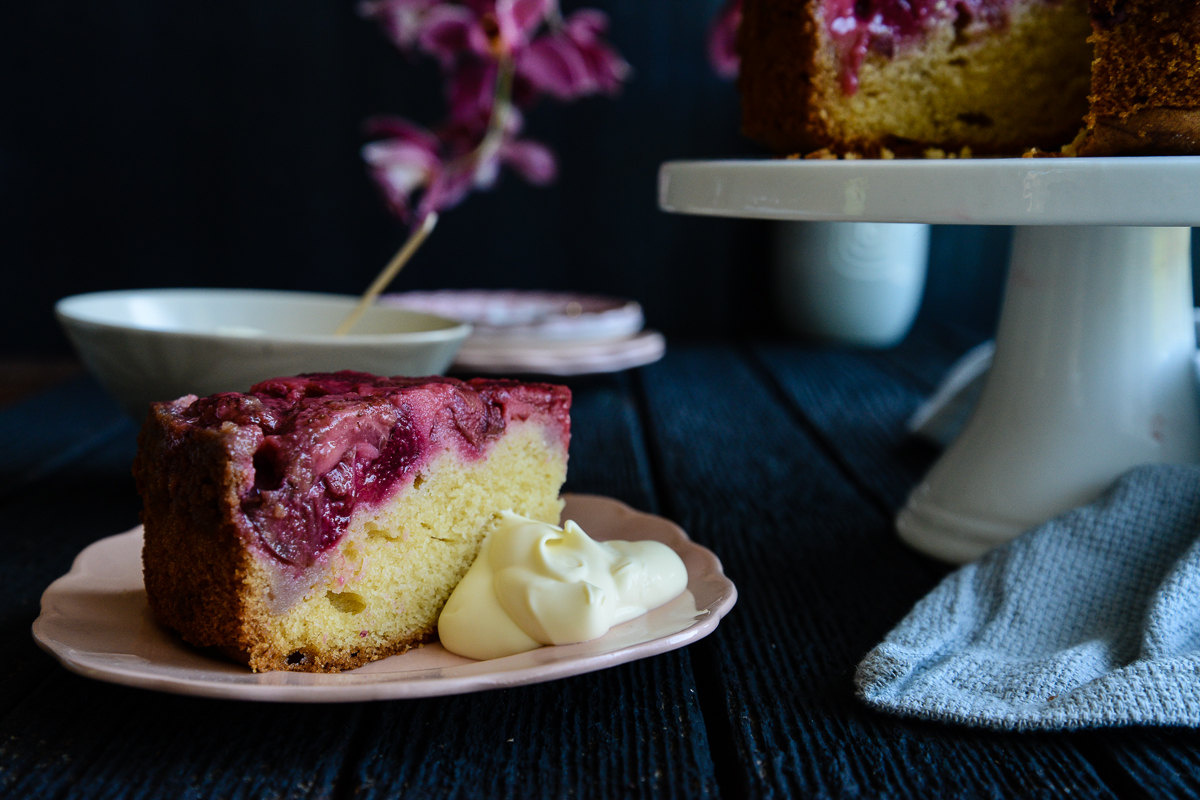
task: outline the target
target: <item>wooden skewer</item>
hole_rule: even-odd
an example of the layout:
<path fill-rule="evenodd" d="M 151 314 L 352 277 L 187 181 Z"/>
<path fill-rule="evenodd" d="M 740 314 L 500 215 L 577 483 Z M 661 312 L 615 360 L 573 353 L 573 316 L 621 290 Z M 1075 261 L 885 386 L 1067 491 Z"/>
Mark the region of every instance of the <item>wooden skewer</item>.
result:
<path fill-rule="evenodd" d="M 424 218 L 421 223 L 391 260 L 378 275 L 355 307 L 335 330 L 335 335 L 340 336 L 347 334 L 388 285 L 392 282 L 401 269 L 413 255 L 432 231 L 438 220 L 437 212 L 430 212 Z"/>

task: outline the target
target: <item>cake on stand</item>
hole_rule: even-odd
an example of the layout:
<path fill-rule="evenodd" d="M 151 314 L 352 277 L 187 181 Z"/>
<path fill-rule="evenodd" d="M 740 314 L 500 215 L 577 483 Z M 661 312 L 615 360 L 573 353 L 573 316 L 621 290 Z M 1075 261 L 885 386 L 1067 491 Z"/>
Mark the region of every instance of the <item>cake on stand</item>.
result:
<path fill-rule="evenodd" d="M 919 550 L 947 561 L 964 562 L 1050 518 L 1095 498 L 1122 472 L 1140 463 L 1200 461 L 1200 395 L 1196 376 L 1189 226 L 1200 225 L 1200 157 L 827 161 L 786 160 L 669 162 L 659 174 L 659 205 L 667 212 L 783 220 L 1014 225 L 1016 229 L 993 361 L 977 406 L 962 432 L 914 491 L 896 520 L 900 537 Z"/>

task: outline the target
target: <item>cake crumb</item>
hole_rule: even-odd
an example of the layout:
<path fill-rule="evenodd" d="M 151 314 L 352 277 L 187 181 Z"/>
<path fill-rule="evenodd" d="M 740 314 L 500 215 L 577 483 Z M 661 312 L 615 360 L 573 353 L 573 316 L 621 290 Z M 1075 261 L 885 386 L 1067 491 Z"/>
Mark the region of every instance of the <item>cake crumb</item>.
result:
<path fill-rule="evenodd" d="M 1062 146 L 1061 150 L 1061 154 L 1066 157 L 1078 157 L 1082 148 L 1083 148 L 1087 141 L 1090 133 L 1089 128 L 1085 126 L 1081 129 L 1071 143 Z"/>
<path fill-rule="evenodd" d="M 946 158 L 946 152 L 940 148 L 933 147 L 925 149 L 924 156 L 927 159 L 942 159 Z"/>
<path fill-rule="evenodd" d="M 887 147 L 881 147 L 880 152 L 880 158 L 884 160 L 895 160 L 895 153 Z"/>
<path fill-rule="evenodd" d="M 822 148 L 822 149 L 808 153 L 804 158 L 807 160 L 837 160 L 838 155 L 828 148 Z"/>

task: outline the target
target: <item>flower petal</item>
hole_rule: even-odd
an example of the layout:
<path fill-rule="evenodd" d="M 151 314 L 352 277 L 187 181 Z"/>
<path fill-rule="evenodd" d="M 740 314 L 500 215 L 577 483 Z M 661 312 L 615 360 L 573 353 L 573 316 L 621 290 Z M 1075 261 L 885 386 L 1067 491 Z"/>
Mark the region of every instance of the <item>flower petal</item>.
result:
<path fill-rule="evenodd" d="M 572 14 L 564 23 L 564 33 L 579 47 L 581 54 L 588 66 L 590 81 L 598 91 L 611 95 L 617 93 L 632 71 L 630 65 L 602 38 L 608 27 L 608 18 L 604 13 L 593 9 L 582 9 Z"/>
<path fill-rule="evenodd" d="M 551 11 L 557 7 L 555 0 L 496 0 L 495 17 L 503 40 L 511 52 L 515 52 L 526 45 Z"/>
<path fill-rule="evenodd" d="M 553 182 L 557 176 L 557 161 L 553 151 L 543 144 L 532 140 L 507 140 L 502 144 L 499 153 L 500 160 L 534 185 L 543 186 Z"/>
<path fill-rule="evenodd" d="M 607 17 L 599 11 L 584 9 L 573 13 L 558 30 L 536 39 L 516 55 L 517 74 L 536 89 L 562 100 L 570 100 L 597 93 L 616 94 L 631 72 L 630 65 L 601 37 L 608 25 Z"/>
<path fill-rule="evenodd" d="M 430 212 L 438 212 L 450 209 L 462 202 L 470 191 L 474 181 L 474 172 L 469 170 L 445 170 L 436 176 L 420 199 L 417 212 L 418 218 L 422 218 Z"/>
<path fill-rule="evenodd" d="M 585 9 L 576 10 L 564 23 L 563 28 L 571 38 L 579 42 L 589 42 L 600 38 L 606 33 L 609 23 L 607 15 L 603 12 L 596 9 Z"/>
<path fill-rule="evenodd" d="M 361 153 L 364 160 L 372 167 L 383 169 L 414 170 L 429 172 L 437 168 L 440 162 L 437 155 L 418 145 L 404 141 L 395 139 L 370 142 L 363 146 Z"/>
<path fill-rule="evenodd" d="M 595 86 L 597 91 L 611 95 L 618 93 L 632 71 L 630 65 L 611 48 L 597 40 L 591 46 L 581 47 L 581 53 L 587 65 L 591 84 Z"/>
<path fill-rule="evenodd" d="M 423 26 L 426 12 L 440 0 L 367 0 L 358 5 L 358 12 L 362 17 L 378 21 L 387 36 L 400 50 L 408 50 L 415 44 Z"/>
<path fill-rule="evenodd" d="M 444 168 L 439 154 L 442 145 L 438 138 L 423 128 L 399 117 L 380 117 L 372 120 L 373 133 L 389 134 L 390 138 L 370 142 L 362 147 L 361 156 L 369 167 L 373 179 L 380 188 L 392 212 L 402 219 L 408 220 L 413 193 L 430 184 Z"/>
<path fill-rule="evenodd" d="M 364 147 L 363 157 L 371 167 L 370 172 L 373 179 L 382 192 L 386 201 L 393 212 L 402 219 L 407 219 L 413 193 L 428 183 L 437 170 L 431 171 L 418 161 L 407 161 L 392 154 L 383 155 L 373 143 Z"/>
<path fill-rule="evenodd" d="M 421 126 L 406 119 L 399 117 L 382 115 L 369 118 L 364 125 L 367 135 L 373 137 L 383 137 L 402 140 L 422 147 L 430 153 L 435 155 L 440 149 L 441 145 L 437 136 Z"/>
<path fill-rule="evenodd" d="M 560 100 L 569 101 L 593 92 L 596 88 L 591 81 L 589 67 L 578 46 L 565 35 L 558 33 L 541 36 L 526 48 L 518 53 L 515 62 L 516 72 L 537 90 L 548 94 Z"/>
<path fill-rule="evenodd" d="M 434 7 L 427 13 L 417 41 L 422 51 L 437 58 L 444 69 L 450 69 L 456 61 L 466 54 L 487 55 L 486 38 L 481 29 L 479 18 L 472 10 L 460 5 L 443 4 Z M 482 54 L 476 50 L 481 40 L 486 48 Z"/>
<path fill-rule="evenodd" d="M 449 117 L 452 123 L 476 128 L 485 127 L 492 112 L 497 74 L 497 68 L 494 63 L 472 60 L 459 63 L 447 78 L 447 100 L 449 107 Z"/>
<path fill-rule="evenodd" d="M 708 58 L 714 70 L 720 77 L 728 79 L 736 78 L 740 69 L 740 59 L 736 46 L 738 30 L 741 24 L 742 10 L 742 0 L 729 0 L 718 14 L 710 28 L 707 42 Z"/>

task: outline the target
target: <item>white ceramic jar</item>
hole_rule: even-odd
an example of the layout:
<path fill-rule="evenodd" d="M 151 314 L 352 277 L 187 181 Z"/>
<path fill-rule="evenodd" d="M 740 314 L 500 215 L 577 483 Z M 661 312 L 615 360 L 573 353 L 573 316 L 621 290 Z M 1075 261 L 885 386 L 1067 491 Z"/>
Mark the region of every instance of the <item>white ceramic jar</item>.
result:
<path fill-rule="evenodd" d="M 928 261 L 930 225 L 920 224 L 822 222 L 783 222 L 778 224 L 775 257 L 775 279 L 778 299 L 787 329 L 796 334 L 857 346 L 888 347 L 898 343 L 909 330 L 919 308 L 923 292 Z"/>

